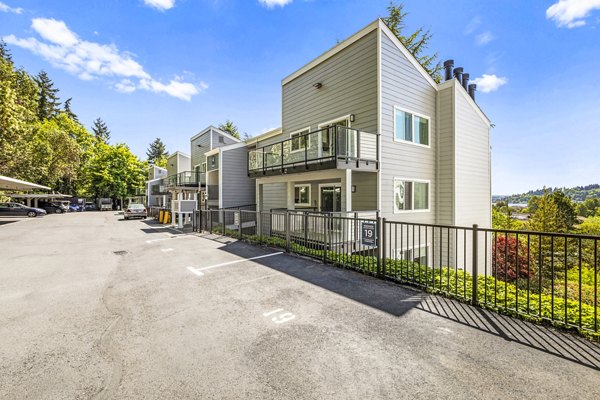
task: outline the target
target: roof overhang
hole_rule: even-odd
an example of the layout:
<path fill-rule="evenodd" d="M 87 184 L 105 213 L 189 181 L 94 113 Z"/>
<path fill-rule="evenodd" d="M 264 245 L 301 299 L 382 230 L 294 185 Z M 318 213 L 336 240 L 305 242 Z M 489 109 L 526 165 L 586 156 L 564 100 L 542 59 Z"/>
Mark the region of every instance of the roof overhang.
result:
<path fill-rule="evenodd" d="M 53 199 L 66 198 L 70 198 L 73 196 L 62 194 L 6 194 L 5 196 L 12 198 L 23 199 Z"/>
<path fill-rule="evenodd" d="M 30 182 L 8 177 L 0 175 L 0 190 L 17 190 L 21 191 L 34 190 L 51 190 L 51 188 L 46 186 L 40 185 Z"/>
<path fill-rule="evenodd" d="M 246 143 L 247 146 L 255 145 L 256 144 L 260 141 L 268 139 L 272 137 L 274 137 L 281 134 L 282 133 L 282 129 L 283 128 L 280 127 L 273 129 L 251 138 L 247 139 L 245 143 Z"/>

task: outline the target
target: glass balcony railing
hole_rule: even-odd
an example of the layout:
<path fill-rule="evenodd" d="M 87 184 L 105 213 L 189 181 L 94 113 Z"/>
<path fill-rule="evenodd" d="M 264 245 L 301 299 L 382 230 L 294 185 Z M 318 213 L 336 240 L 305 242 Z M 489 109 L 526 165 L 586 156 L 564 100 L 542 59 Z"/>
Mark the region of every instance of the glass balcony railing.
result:
<path fill-rule="evenodd" d="M 337 161 L 364 163 L 371 163 L 377 166 L 379 149 L 379 135 L 375 133 L 369 133 L 346 127 L 337 125 L 293 137 L 284 141 L 262 147 L 249 151 L 248 158 L 248 169 L 249 175 L 263 174 L 267 172 L 276 172 L 287 173 L 290 168 L 304 166 L 309 170 L 311 165 L 317 165 L 323 166 L 325 162 L 330 161 L 330 168 L 337 168 Z"/>
<path fill-rule="evenodd" d="M 205 173 L 201 172 L 191 171 L 186 171 L 177 174 L 171 175 L 164 179 L 164 183 L 167 188 L 180 187 L 199 187 L 206 183 Z"/>

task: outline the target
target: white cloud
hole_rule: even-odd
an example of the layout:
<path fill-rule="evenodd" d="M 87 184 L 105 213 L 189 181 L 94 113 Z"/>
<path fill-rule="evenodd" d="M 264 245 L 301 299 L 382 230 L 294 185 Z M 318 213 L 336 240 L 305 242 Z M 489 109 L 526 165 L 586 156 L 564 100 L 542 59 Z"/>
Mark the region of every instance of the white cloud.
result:
<path fill-rule="evenodd" d="M 277 6 L 283 7 L 293 2 L 293 0 L 259 0 L 259 3 L 268 8 L 273 8 Z"/>
<path fill-rule="evenodd" d="M 496 38 L 493 35 L 490 31 L 487 31 L 480 34 L 476 35 L 475 40 L 476 38 L 476 43 L 481 46 L 488 44 L 490 42 Z"/>
<path fill-rule="evenodd" d="M 473 18 L 472 18 L 467 25 L 464 32 L 466 35 L 470 35 L 472 33 L 481 25 L 482 21 L 481 17 L 477 16 Z"/>
<path fill-rule="evenodd" d="M 121 80 L 113 86 L 116 90 L 125 93 L 131 93 L 138 89 L 159 93 L 164 93 L 177 98 L 188 101 L 195 95 L 207 89 L 207 85 L 203 82 L 197 85 L 184 82 L 178 77 L 166 84 L 154 79 L 133 57 L 130 53 L 121 51 L 114 45 L 109 45 L 83 40 L 70 30 L 64 22 L 52 19 L 37 18 L 32 21 L 32 28 L 46 41 L 41 41 L 35 38 L 18 38 L 14 35 L 10 35 L 3 38 L 7 43 L 27 49 L 43 58 L 56 67 L 78 76 L 81 80 L 89 80 L 103 78 L 117 78 Z"/>
<path fill-rule="evenodd" d="M 558 27 L 562 27 L 573 28 L 582 26 L 586 24 L 585 18 L 589 15 L 591 11 L 600 9 L 600 0 L 559 0 L 558 2 L 549 7 L 546 11 L 546 18 L 554 20 Z"/>
<path fill-rule="evenodd" d="M 175 4 L 175 0 L 144 0 L 144 3 L 149 6 L 157 9 L 162 11 L 167 10 L 173 8 Z"/>
<path fill-rule="evenodd" d="M 494 74 L 483 74 L 482 76 L 471 80 L 471 83 L 477 84 L 477 90 L 478 90 L 484 93 L 494 92 L 509 81 L 506 77 L 499 77 Z"/>
<path fill-rule="evenodd" d="M 2 2 L 0 2 L 0 12 L 13 13 L 17 14 L 21 14 L 24 10 L 21 8 L 15 8 L 11 7 L 6 4 Z"/>

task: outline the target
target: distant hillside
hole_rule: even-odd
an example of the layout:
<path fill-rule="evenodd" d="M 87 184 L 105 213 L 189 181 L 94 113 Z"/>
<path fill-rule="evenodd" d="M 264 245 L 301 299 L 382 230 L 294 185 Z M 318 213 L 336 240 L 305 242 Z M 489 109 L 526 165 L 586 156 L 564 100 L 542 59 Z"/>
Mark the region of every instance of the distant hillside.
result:
<path fill-rule="evenodd" d="M 580 203 L 588 198 L 600 198 L 600 184 L 592 184 L 585 186 L 579 186 L 571 188 L 545 188 L 550 193 L 558 190 L 562 191 L 573 200 Z M 532 190 L 526 193 L 509 195 L 510 196 L 493 196 L 493 201 L 503 200 L 509 203 L 518 204 L 527 203 L 531 197 L 543 195 L 545 189 L 539 189 L 535 190 Z"/>

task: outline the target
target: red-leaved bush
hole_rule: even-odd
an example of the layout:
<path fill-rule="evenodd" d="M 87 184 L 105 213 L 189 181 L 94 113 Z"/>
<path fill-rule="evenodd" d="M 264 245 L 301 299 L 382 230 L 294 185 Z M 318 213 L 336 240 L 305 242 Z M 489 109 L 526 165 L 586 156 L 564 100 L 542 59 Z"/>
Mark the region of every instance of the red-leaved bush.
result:
<path fill-rule="evenodd" d="M 492 273 L 500 280 L 508 282 L 514 282 L 518 279 L 526 279 L 534 276 L 533 263 L 533 256 L 527 257 L 527 246 L 520 242 L 518 242 L 514 236 L 499 236 L 493 241 L 492 252 Z M 518 261 L 518 274 L 517 271 L 517 259 Z"/>

